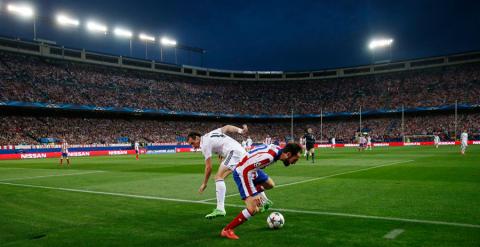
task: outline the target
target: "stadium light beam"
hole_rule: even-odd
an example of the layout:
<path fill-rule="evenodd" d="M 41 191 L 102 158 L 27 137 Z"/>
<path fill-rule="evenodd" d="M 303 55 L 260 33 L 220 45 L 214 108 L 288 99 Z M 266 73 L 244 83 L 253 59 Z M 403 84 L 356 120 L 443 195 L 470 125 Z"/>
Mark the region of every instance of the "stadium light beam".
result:
<path fill-rule="evenodd" d="M 164 46 L 175 46 L 177 45 L 177 41 L 169 38 L 167 37 L 162 37 L 160 42 L 162 42 L 160 43 Z"/>
<path fill-rule="evenodd" d="M 394 40 L 392 39 L 376 39 L 371 41 L 370 41 L 369 45 L 369 49 L 372 50 L 376 50 L 374 49 L 381 48 L 391 46 Z"/>
<path fill-rule="evenodd" d="M 7 11 L 22 17 L 26 18 L 30 18 L 34 17 L 35 13 L 32 7 L 28 5 L 24 5 L 8 4 L 7 7 Z"/>
<path fill-rule="evenodd" d="M 80 21 L 78 20 L 63 14 L 58 14 L 56 19 L 58 24 L 62 25 L 63 26 L 71 26 L 78 27 L 80 25 Z"/>
<path fill-rule="evenodd" d="M 108 30 L 107 26 L 106 26 L 102 24 L 97 23 L 93 21 L 89 21 L 88 23 L 87 21 L 87 29 L 92 32 L 101 32 L 105 34 L 106 34 Z"/>
<path fill-rule="evenodd" d="M 121 28 L 115 28 L 114 30 L 114 34 L 119 37 L 126 38 L 130 38 L 128 39 L 132 38 L 133 35 L 131 31 Z"/>
<path fill-rule="evenodd" d="M 24 4 L 8 4 L 7 7 L 7 11 L 11 13 L 19 16 L 23 18 L 29 19 L 32 18 L 33 20 L 33 40 L 37 40 L 37 32 L 36 23 L 35 12 L 32 6 Z"/>
<path fill-rule="evenodd" d="M 149 41 L 151 42 L 155 42 L 155 37 L 145 34 L 141 33 L 140 35 L 139 33 L 139 39 L 147 42 Z"/>

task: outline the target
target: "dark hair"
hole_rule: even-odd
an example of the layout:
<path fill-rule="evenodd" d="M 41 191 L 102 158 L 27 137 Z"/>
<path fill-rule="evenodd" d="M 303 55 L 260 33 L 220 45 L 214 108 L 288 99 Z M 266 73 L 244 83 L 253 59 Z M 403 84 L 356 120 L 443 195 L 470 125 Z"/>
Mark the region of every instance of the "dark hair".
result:
<path fill-rule="evenodd" d="M 302 148 L 299 144 L 295 143 L 288 143 L 283 149 L 283 153 L 287 153 L 289 152 L 293 155 L 295 155 L 301 153 L 302 149 Z"/>
<path fill-rule="evenodd" d="M 201 137 L 201 134 L 197 132 L 190 132 L 187 137 L 187 140 L 191 138 L 192 139 L 196 139 L 196 137 Z"/>

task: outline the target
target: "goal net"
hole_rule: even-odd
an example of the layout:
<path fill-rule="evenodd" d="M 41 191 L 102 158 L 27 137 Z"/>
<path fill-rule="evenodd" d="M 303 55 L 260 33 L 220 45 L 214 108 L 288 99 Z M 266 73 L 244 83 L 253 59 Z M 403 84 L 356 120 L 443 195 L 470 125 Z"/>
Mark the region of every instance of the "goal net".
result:
<path fill-rule="evenodd" d="M 403 142 L 409 143 L 410 142 L 433 142 L 434 140 L 435 135 L 405 135 L 403 138 Z"/>

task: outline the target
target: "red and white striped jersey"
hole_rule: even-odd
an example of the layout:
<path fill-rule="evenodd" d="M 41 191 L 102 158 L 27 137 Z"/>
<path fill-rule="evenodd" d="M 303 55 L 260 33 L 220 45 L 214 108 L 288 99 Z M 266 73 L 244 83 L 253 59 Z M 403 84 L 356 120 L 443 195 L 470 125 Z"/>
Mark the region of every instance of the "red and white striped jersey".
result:
<path fill-rule="evenodd" d="M 280 147 L 272 144 L 270 145 L 262 145 L 258 146 L 254 149 L 246 154 L 242 160 L 237 166 L 236 169 L 238 172 L 242 172 L 246 169 L 248 171 L 262 169 L 270 165 L 278 160 L 282 152 Z"/>
<path fill-rule="evenodd" d="M 266 137 L 265 140 L 264 144 L 268 145 L 272 144 L 272 142 L 271 137 Z"/>
<path fill-rule="evenodd" d="M 61 152 L 64 153 L 68 153 L 68 143 L 66 142 L 62 142 L 61 147 Z"/>

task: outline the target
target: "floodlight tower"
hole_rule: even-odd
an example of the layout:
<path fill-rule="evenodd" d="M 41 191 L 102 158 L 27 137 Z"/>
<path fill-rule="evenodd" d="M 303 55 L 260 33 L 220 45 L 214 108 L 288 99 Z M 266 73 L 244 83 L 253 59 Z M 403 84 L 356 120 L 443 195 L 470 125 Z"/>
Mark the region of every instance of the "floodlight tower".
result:
<path fill-rule="evenodd" d="M 153 36 L 141 33 L 140 35 L 139 33 L 139 39 L 143 41 L 145 41 L 145 59 L 149 58 L 148 57 L 148 42 L 153 42 L 154 44 L 155 40 L 155 37 Z"/>
<path fill-rule="evenodd" d="M 173 39 L 171 39 L 167 37 L 162 37 L 160 41 L 160 46 L 161 60 L 163 63 L 163 46 L 168 47 L 174 47 L 175 51 L 175 64 L 178 64 L 177 55 L 177 51 L 176 49 L 177 45 L 177 41 Z"/>
<path fill-rule="evenodd" d="M 36 40 L 37 36 L 36 23 L 36 19 L 35 12 L 32 6 L 25 4 L 14 4 L 12 3 L 7 5 L 7 11 L 12 14 L 13 14 L 25 19 L 33 19 L 33 39 Z"/>
<path fill-rule="evenodd" d="M 392 45 L 394 41 L 392 38 L 382 38 L 380 39 L 372 39 L 369 43 L 368 47 L 370 51 L 372 51 L 374 63 L 375 61 L 375 52 L 382 49 L 388 48 L 389 52 L 389 61 L 391 61 L 391 56 Z"/>
<path fill-rule="evenodd" d="M 132 41 L 133 33 L 129 30 L 122 28 L 117 27 L 117 28 L 114 29 L 114 34 L 119 37 L 122 38 L 128 38 L 129 40 L 129 54 L 131 58 L 132 56 Z"/>

